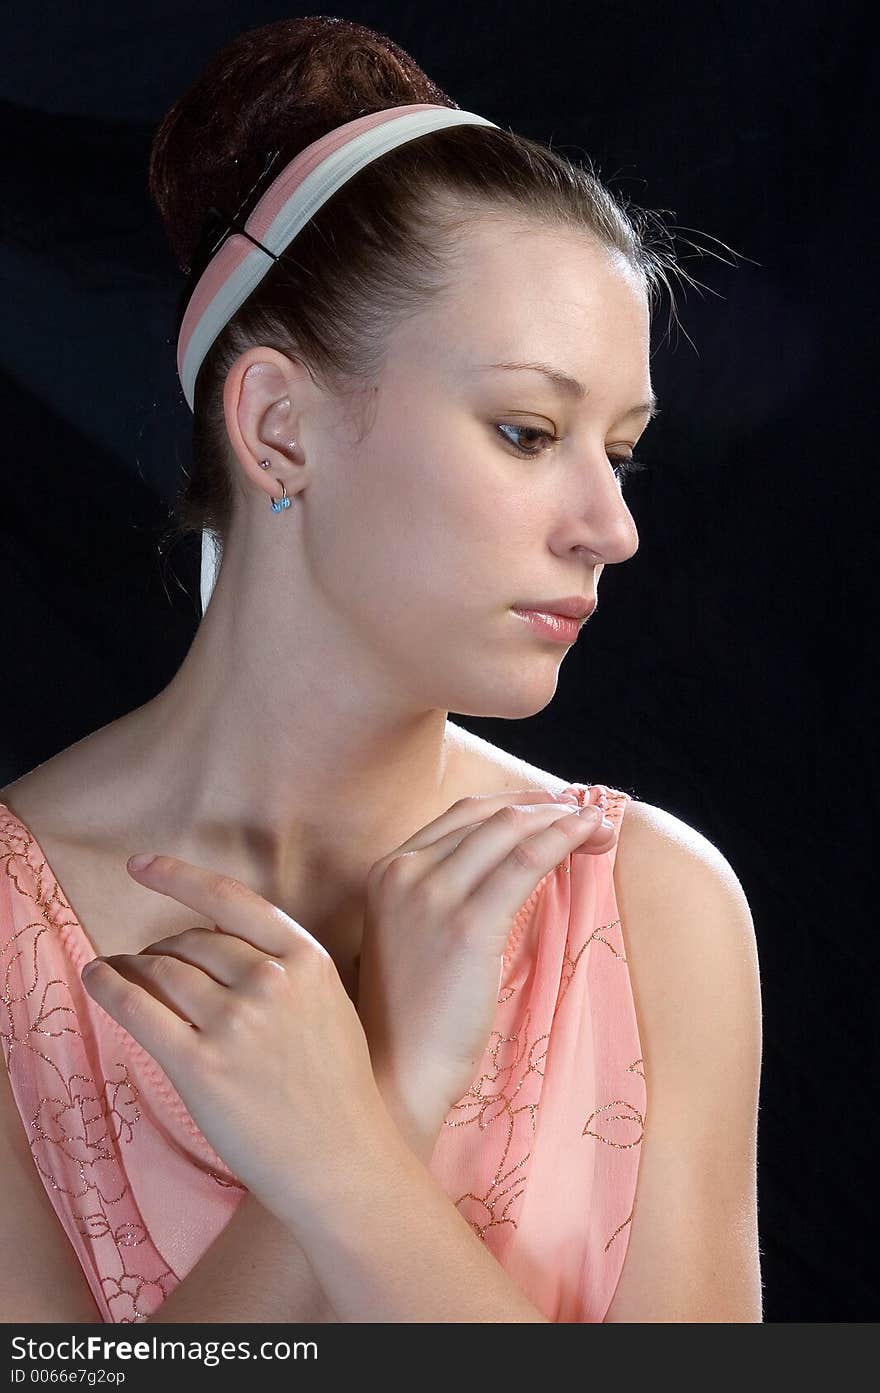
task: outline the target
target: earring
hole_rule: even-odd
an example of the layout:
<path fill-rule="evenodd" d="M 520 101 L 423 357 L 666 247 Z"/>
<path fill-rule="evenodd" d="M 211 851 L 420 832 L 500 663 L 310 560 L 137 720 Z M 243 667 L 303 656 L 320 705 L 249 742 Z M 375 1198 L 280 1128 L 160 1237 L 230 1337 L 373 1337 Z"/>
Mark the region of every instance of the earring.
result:
<path fill-rule="evenodd" d="M 282 492 L 282 497 L 278 500 L 271 500 L 271 507 L 273 512 L 279 512 L 291 506 L 291 500 L 287 495 L 286 486 L 282 480 L 277 480 L 281 484 Z M 262 469 L 266 469 L 270 467 L 270 460 L 259 461 L 259 465 Z M 296 442 L 291 442 L 292 446 Z"/>
<path fill-rule="evenodd" d="M 287 495 L 286 487 L 283 480 L 277 480 L 281 484 L 282 492 L 282 496 L 280 500 L 271 500 L 271 507 L 273 512 L 279 512 L 291 506 L 291 500 Z"/>

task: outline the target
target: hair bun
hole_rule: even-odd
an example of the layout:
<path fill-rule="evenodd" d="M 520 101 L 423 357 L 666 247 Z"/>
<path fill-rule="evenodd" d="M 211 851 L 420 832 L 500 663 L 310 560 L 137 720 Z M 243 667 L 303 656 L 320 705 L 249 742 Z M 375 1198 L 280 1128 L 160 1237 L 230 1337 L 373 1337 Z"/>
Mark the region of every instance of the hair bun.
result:
<path fill-rule="evenodd" d="M 190 88 L 171 106 L 154 135 L 149 162 L 149 190 L 162 218 L 178 265 L 188 273 L 215 225 L 222 230 L 211 208 L 233 215 L 253 189 L 240 215 L 246 218 L 273 177 L 305 147 L 334 128 L 363 114 L 410 102 L 432 102 L 457 107 L 405 50 L 384 34 L 355 22 L 330 16 L 311 16 L 279 21 L 244 33 L 213 55 Z M 273 149 L 281 151 L 267 182 L 259 179 Z"/>

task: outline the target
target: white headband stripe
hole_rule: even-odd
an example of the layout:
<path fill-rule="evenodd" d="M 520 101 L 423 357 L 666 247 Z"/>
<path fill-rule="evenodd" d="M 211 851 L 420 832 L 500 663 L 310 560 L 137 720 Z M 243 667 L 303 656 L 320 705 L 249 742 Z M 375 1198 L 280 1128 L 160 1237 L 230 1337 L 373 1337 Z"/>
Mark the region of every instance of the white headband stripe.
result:
<path fill-rule="evenodd" d="M 419 136 L 442 128 L 470 124 L 486 125 L 497 128 L 496 124 L 477 114 L 450 108 L 441 108 L 404 114 L 366 131 L 332 153 L 299 182 L 260 240 L 271 254 L 280 255 L 322 204 L 364 166 L 388 151 Z M 212 298 L 193 329 L 183 360 L 180 375 L 184 393 L 189 406 L 193 410 L 195 381 L 201 364 L 218 335 L 274 264 L 259 248 L 252 248 Z M 250 217 L 244 226 L 251 232 Z"/>

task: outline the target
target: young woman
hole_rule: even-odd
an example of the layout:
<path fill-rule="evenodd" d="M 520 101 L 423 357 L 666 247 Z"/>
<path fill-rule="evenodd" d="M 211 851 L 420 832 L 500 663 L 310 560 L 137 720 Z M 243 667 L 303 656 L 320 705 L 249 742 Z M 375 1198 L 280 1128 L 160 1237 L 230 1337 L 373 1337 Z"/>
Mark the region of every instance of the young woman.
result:
<path fill-rule="evenodd" d="M 144 1321 L 761 1321 L 756 1202 L 756 1132 L 761 1043 L 759 974 L 749 907 L 729 863 L 704 837 L 673 816 L 602 784 L 579 784 L 521 761 L 449 721 L 449 711 L 523 719 L 553 699 L 560 663 L 596 602 L 603 567 L 630 559 L 639 540 L 619 482 L 655 409 L 649 369 L 650 316 L 665 266 L 639 219 L 583 168 L 452 103 L 390 39 L 353 23 L 321 17 L 275 23 L 236 39 L 168 113 L 154 141 L 150 184 L 188 278 L 177 363 L 194 419 L 194 466 L 180 501 L 181 527 L 205 530 L 204 615 L 181 669 L 157 696 L 0 790 L 0 938 L 4 966 L 3 1245 L 19 1258 L 0 1272 L 5 1320 Z M 142 870 L 126 862 L 139 851 L 159 855 Z"/>

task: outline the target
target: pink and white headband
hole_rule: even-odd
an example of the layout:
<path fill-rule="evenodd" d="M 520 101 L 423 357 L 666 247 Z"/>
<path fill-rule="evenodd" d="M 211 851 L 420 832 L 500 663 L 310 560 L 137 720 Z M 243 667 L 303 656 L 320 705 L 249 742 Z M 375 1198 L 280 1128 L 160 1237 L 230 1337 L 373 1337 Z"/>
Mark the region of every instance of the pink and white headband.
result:
<path fill-rule="evenodd" d="M 470 124 L 497 126 L 478 114 L 436 104 L 417 103 L 385 109 L 345 123 L 306 147 L 282 170 L 257 203 L 243 226 L 266 250 L 233 231 L 205 268 L 189 301 L 181 324 L 176 362 L 185 397 L 192 411 L 197 373 L 213 342 L 295 236 L 327 199 L 364 166 L 391 149 L 424 134 L 447 127 Z"/>

